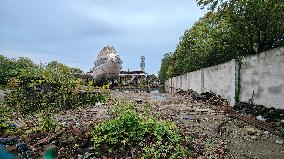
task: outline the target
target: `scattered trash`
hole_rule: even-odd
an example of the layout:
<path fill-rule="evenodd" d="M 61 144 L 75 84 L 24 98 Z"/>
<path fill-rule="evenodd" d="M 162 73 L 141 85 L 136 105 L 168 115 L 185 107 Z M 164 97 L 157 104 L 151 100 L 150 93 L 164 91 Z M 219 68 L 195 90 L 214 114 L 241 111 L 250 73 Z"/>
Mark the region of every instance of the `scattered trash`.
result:
<path fill-rule="evenodd" d="M 264 131 L 264 134 L 269 134 L 271 132 L 268 131 Z"/>
<path fill-rule="evenodd" d="M 159 100 L 161 100 L 163 98 L 159 95 L 154 95 L 153 98 Z"/>
<path fill-rule="evenodd" d="M 281 140 L 276 140 L 275 143 L 278 144 L 282 145 L 283 143 L 283 141 Z"/>
<path fill-rule="evenodd" d="M 193 158 L 236 158 L 246 156 L 256 159 L 257 149 L 248 147 L 247 151 L 242 149 L 242 144 L 250 143 L 262 145 L 261 140 L 271 140 L 273 133 L 268 130 L 265 131 L 257 129 L 258 124 L 269 127 L 267 115 L 255 113 L 256 116 L 242 114 L 241 112 L 254 112 L 244 105 L 234 107 L 235 111 L 229 107 L 228 101 L 213 93 L 209 92 L 199 94 L 191 90 L 187 91 L 180 91 L 173 96 L 162 94 L 136 93 L 131 92 L 122 94 L 122 99 L 134 101 L 138 106 L 142 108 L 140 104 L 147 103 L 151 105 L 148 113 L 158 119 L 163 119 L 174 122 L 179 128 L 182 134 L 188 138 L 191 144 L 187 145 L 193 148 Z M 45 147 L 51 144 L 57 146 L 59 158 L 67 158 L 71 156 L 78 158 L 95 158 L 94 150 L 92 149 L 93 143 L 90 138 L 91 129 L 93 123 L 102 119 L 109 118 L 107 104 L 98 104 L 94 107 L 82 108 L 73 112 L 69 111 L 63 112 L 55 118 L 63 127 L 54 134 L 48 133 L 41 133 L 30 135 L 21 140 L 14 137 L 6 137 L 0 138 L 0 144 L 5 144 L 7 150 L 14 152 L 19 152 L 18 156 L 22 158 L 36 158 L 35 155 L 43 153 Z M 273 138 L 271 143 L 280 147 L 284 144 L 282 140 Z M 232 111 L 237 113 L 231 118 L 224 114 Z M 268 109 L 270 113 L 279 112 L 273 109 Z M 249 123 L 257 127 L 249 126 Z M 261 109 L 256 112 L 258 112 L 266 109 Z M 281 151 L 277 149 L 278 154 Z"/>
<path fill-rule="evenodd" d="M 279 121 L 284 120 L 284 110 L 282 109 L 275 109 L 274 107 L 268 108 L 262 105 L 256 105 L 252 103 L 242 102 L 235 104 L 233 108 L 238 111 L 244 113 L 252 115 L 259 118 L 262 121 L 276 122 Z"/>
<path fill-rule="evenodd" d="M 135 102 L 138 104 L 142 104 L 143 103 L 142 99 L 135 99 Z"/>
<path fill-rule="evenodd" d="M 9 152 L 18 152 L 18 156 L 21 158 L 35 158 L 36 156 L 36 154 L 31 150 L 29 148 L 27 144 L 28 143 L 23 142 L 21 139 L 12 137 L 7 137 L 9 138 L 0 138 L 0 147 L 2 143 L 2 145 L 4 145 Z"/>
<path fill-rule="evenodd" d="M 255 118 L 261 121 L 266 121 L 266 119 L 265 119 L 260 115 Z"/>
<path fill-rule="evenodd" d="M 28 147 L 26 143 L 20 143 L 16 144 L 17 151 L 21 153 L 27 151 L 28 149 Z"/>
<path fill-rule="evenodd" d="M 13 124 L 11 124 L 18 128 L 23 127 L 26 125 L 24 121 L 20 119 L 16 119 L 18 120 L 15 120 Z"/>
<path fill-rule="evenodd" d="M 99 106 L 103 105 L 102 104 L 101 102 L 98 102 L 94 105 Z"/>
<path fill-rule="evenodd" d="M 185 115 L 184 114 L 183 119 L 187 120 L 191 120 L 195 118 L 191 115 Z"/>
<path fill-rule="evenodd" d="M 16 143 L 18 139 L 13 137 L 10 137 L 6 138 L 0 138 L 0 143 L 4 145 L 11 145 Z"/>

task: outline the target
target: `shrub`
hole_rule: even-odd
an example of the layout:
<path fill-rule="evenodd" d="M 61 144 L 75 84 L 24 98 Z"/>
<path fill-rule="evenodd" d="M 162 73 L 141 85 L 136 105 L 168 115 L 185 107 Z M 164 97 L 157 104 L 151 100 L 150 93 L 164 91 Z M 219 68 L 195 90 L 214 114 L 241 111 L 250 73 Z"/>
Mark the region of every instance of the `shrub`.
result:
<path fill-rule="evenodd" d="M 53 119 L 52 115 L 48 113 L 49 114 L 47 114 L 44 116 L 42 118 L 40 122 L 40 126 L 41 130 L 43 130 L 49 132 L 54 132 L 56 128 L 57 124 L 57 122 Z"/>
<path fill-rule="evenodd" d="M 4 106 L 5 105 L 0 104 L 0 135 L 1 137 L 2 133 L 12 132 L 16 129 L 15 128 L 13 125 L 11 120 L 9 119 L 13 116 L 12 115 L 13 110 Z"/>
<path fill-rule="evenodd" d="M 98 102 L 102 102 L 108 100 L 105 96 L 97 92 L 94 92 L 93 89 L 82 89 L 81 87 L 82 81 L 74 76 L 72 72 L 72 69 L 62 64 L 55 62 L 51 62 L 45 67 L 37 66 L 26 69 L 21 69 L 17 76 L 10 79 L 9 82 L 9 86 L 12 90 L 5 98 L 5 103 L 9 106 L 15 108 L 23 114 L 28 114 L 48 109 L 55 111 L 66 109 L 71 109 L 76 108 L 79 106 L 88 105 L 92 105 Z"/>
<path fill-rule="evenodd" d="M 105 121 L 101 123 L 95 127 L 92 133 L 93 136 L 94 146 L 97 156 L 101 157 L 103 155 L 111 157 L 115 156 L 124 158 L 132 154 L 132 157 L 155 158 L 184 158 L 190 155 L 190 149 L 185 147 L 185 145 L 181 145 L 182 139 L 178 133 L 178 129 L 174 123 L 163 121 L 157 121 L 156 119 L 142 115 L 133 109 L 132 109 L 130 105 L 125 106 L 129 109 L 122 109 L 115 118 Z"/>

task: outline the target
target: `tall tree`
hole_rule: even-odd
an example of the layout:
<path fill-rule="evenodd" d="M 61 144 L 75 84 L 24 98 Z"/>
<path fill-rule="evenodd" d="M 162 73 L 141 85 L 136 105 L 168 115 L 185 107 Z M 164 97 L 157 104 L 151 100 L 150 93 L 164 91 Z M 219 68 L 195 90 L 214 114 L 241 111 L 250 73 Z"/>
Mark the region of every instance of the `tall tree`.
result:
<path fill-rule="evenodd" d="M 161 61 L 161 65 L 160 70 L 158 74 L 158 77 L 161 84 L 164 84 L 165 80 L 169 78 L 171 76 L 171 72 L 168 72 L 169 69 L 168 69 L 172 64 L 171 65 L 172 61 L 172 53 L 166 53 Z"/>
<path fill-rule="evenodd" d="M 198 5 L 202 8 L 207 7 L 208 11 L 218 13 L 222 18 L 226 20 L 231 27 L 239 34 L 239 39 L 236 44 L 244 54 L 244 55 L 258 53 L 263 51 L 269 49 L 284 45 L 283 35 L 284 33 L 284 0 L 229 0 L 225 1 L 221 0 L 197 0 Z"/>
<path fill-rule="evenodd" d="M 198 4 L 202 8 L 207 7 L 208 12 L 201 18 L 189 29 L 184 32 L 175 51 L 171 56 L 171 62 L 167 63 L 162 60 L 161 71 L 161 76 L 166 79 L 170 77 L 169 75 L 174 76 L 197 70 L 203 68 L 208 67 L 226 62 L 234 58 L 239 59 L 239 57 L 257 53 L 273 48 L 284 46 L 284 0 L 201 0 L 197 0 Z"/>
<path fill-rule="evenodd" d="M 173 55 L 175 60 L 174 61 L 173 70 L 175 74 L 179 75 L 188 72 L 197 70 L 202 68 L 211 66 L 225 62 L 229 61 L 236 56 L 235 53 L 237 48 L 234 45 L 234 41 L 236 37 L 231 30 L 232 30 L 227 24 L 225 20 L 220 19 L 215 13 L 208 13 L 194 24 L 190 29 L 186 30 L 177 47 Z"/>

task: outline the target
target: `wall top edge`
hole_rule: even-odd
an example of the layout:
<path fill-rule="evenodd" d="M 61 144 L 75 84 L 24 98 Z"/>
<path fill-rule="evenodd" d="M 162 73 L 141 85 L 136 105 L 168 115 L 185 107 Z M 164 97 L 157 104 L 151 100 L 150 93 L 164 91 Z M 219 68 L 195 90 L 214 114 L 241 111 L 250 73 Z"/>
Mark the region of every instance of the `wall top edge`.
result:
<path fill-rule="evenodd" d="M 257 56 L 259 56 L 267 54 L 271 52 L 279 52 L 279 51 L 284 53 L 284 46 L 280 47 L 279 47 L 264 51 L 260 53 L 252 55 L 247 55 L 249 56 L 244 57 L 245 59 Z M 172 77 L 172 78 L 181 76 L 186 74 L 195 72 L 202 71 L 206 69 L 212 69 L 216 67 L 220 67 L 220 66 L 228 64 L 232 62 L 235 62 L 235 59 L 233 59 L 227 62 L 212 66 L 204 68 L 194 71 L 185 73 L 181 75 Z"/>

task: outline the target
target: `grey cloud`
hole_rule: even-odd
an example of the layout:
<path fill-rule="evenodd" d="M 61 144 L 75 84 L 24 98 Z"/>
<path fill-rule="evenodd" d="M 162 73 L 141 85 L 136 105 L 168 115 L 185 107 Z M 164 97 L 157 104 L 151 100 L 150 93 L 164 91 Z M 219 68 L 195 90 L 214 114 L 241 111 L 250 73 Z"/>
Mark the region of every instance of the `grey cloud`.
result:
<path fill-rule="evenodd" d="M 146 56 L 147 66 L 151 63 L 151 67 L 147 67 L 149 72 L 155 73 L 158 71 L 162 55 L 166 52 L 174 50 L 179 38 L 188 27 L 203 14 L 196 5 L 195 0 L 146 0 L 142 1 L 132 0 L 53 0 L 46 1 L 32 0 L 19 1 L 18 0 L 0 0 L 0 53 L 4 51 L 6 55 L 16 56 L 22 52 L 23 56 L 30 56 L 35 59 L 51 59 L 55 58 L 71 65 L 80 67 L 86 71 L 92 67 L 92 61 L 96 54 L 104 45 L 109 44 L 113 45 L 119 52 L 124 62 L 124 68 L 139 69 L 139 57 L 142 55 Z"/>

